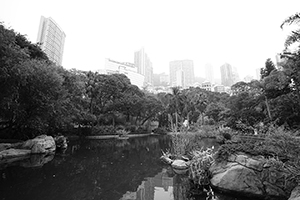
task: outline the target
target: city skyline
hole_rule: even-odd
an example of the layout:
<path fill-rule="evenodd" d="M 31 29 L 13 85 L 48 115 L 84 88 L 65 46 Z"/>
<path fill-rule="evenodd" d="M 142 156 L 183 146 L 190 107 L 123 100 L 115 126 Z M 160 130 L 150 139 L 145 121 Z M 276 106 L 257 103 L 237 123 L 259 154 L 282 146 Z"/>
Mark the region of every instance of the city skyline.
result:
<path fill-rule="evenodd" d="M 81 70 L 96 70 L 103 67 L 105 57 L 126 62 L 133 62 L 132 53 L 144 47 L 151 60 L 154 73 L 168 72 L 169 62 L 173 60 L 180 60 L 189 59 L 194 61 L 195 76 L 205 77 L 205 64 L 210 63 L 214 68 L 215 78 L 220 77 L 219 67 L 224 63 L 228 63 L 237 68 L 242 78 L 249 74 L 255 77 L 257 68 L 264 67 L 266 59 L 270 58 L 275 62 L 275 56 L 283 50 L 284 41 L 289 31 L 280 29 L 281 23 L 288 17 L 297 12 L 300 2 L 292 0 L 265 1 L 261 2 L 255 1 L 248 1 L 242 2 L 234 0 L 205 2 L 193 1 L 186 2 L 174 1 L 117 1 L 90 1 L 86 4 L 76 0 L 72 3 L 56 1 L 50 4 L 46 1 L 36 1 L 4 0 L 0 20 L 7 26 L 22 34 L 26 35 L 30 41 L 35 42 L 40 16 L 51 16 L 64 30 L 68 35 L 65 45 L 64 58 L 62 66 L 68 69 L 75 68 Z"/>

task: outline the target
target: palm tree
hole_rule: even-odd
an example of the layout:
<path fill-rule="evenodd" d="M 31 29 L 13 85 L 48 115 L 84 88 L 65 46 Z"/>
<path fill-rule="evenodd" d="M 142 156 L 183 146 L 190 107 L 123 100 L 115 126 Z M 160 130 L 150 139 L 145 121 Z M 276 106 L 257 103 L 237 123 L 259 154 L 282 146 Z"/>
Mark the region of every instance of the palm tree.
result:
<path fill-rule="evenodd" d="M 178 126 L 178 117 L 180 110 L 179 112 L 179 108 L 181 103 L 181 92 L 179 87 L 172 87 L 172 96 L 170 104 L 171 108 L 171 109 L 173 112 L 175 116 L 175 118 L 174 131 L 177 132 Z"/>
<path fill-rule="evenodd" d="M 296 42 L 300 41 L 300 28 L 298 28 L 290 34 L 287 38 L 285 42 L 285 47 L 286 49 L 290 46 Z M 297 13 L 293 15 L 284 20 L 280 27 L 283 28 L 283 26 L 288 25 L 297 24 L 295 25 L 300 24 L 300 13 Z"/>

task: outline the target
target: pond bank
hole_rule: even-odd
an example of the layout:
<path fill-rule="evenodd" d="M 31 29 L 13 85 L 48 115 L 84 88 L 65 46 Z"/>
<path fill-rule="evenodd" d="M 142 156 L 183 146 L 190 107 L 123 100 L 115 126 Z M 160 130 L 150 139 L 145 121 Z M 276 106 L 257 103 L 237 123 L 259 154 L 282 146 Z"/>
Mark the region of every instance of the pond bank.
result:
<path fill-rule="evenodd" d="M 108 139 L 119 138 L 119 135 L 100 135 L 98 136 L 86 136 L 83 138 L 88 139 Z M 153 134 L 149 133 L 151 134 L 129 134 L 126 136 L 130 138 L 139 137 L 143 137 L 152 135 L 156 135 L 156 136 L 160 134 Z"/>

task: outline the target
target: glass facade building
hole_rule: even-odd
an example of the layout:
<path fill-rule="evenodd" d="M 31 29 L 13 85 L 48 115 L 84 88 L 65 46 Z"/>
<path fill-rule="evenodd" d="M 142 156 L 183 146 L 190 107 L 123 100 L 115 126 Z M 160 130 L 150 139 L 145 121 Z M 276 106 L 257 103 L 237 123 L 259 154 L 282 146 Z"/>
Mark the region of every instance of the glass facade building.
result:
<path fill-rule="evenodd" d="M 56 22 L 50 17 L 48 18 L 43 17 L 45 16 L 41 16 L 38 34 L 37 41 L 40 45 L 42 50 L 46 53 L 49 59 L 54 62 L 58 65 L 62 65 L 62 63 L 64 48 L 65 39 L 66 35 Z"/>

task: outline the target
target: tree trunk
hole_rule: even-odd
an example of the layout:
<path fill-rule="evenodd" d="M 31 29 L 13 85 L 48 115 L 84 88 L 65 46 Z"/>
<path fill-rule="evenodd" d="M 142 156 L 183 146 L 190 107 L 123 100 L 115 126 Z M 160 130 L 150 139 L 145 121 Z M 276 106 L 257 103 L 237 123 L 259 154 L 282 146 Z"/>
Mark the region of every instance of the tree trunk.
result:
<path fill-rule="evenodd" d="M 265 102 L 267 109 L 268 115 L 271 122 L 272 120 L 272 115 L 271 117 L 270 107 L 269 106 L 267 97 L 265 95 Z"/>
<path fill-rule="evenodd" d="M 175 113 L 175 131 L 177 134 L 178 124 L 178 115 L 176 111 Z"/>

